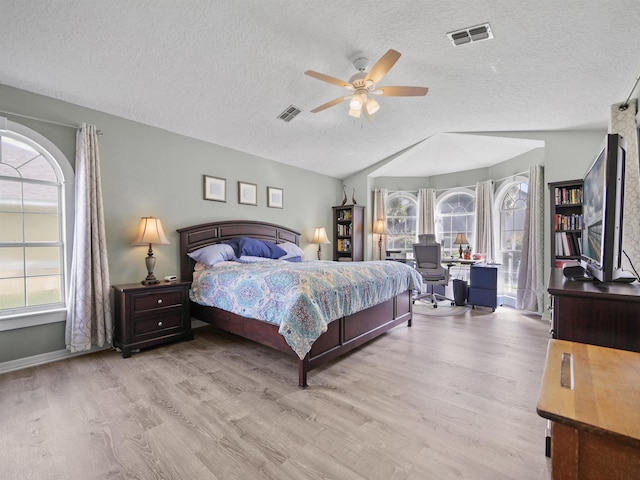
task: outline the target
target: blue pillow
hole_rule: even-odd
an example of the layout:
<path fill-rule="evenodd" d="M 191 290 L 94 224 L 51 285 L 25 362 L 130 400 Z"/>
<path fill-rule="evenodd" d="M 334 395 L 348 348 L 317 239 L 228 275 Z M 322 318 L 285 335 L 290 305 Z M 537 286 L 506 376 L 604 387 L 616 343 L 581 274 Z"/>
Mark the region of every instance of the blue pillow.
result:
<path fill-rule="evenodd" d="M 263 257 L 277 259 L 287 254 L 287 252 L 273 243 L 267 241 L 246 237 L 237 237 L 224 242 L 233 248 L 236 257 L 246 256 Z"/>
<path fill-rule="evenodd" d="M 220 262 L 234 260 L 234 251 L 232 246 L 222 243 L 204 247 L 189 253 L 187 255 L 196 261 L 207 265 L 212 266 Z"/>

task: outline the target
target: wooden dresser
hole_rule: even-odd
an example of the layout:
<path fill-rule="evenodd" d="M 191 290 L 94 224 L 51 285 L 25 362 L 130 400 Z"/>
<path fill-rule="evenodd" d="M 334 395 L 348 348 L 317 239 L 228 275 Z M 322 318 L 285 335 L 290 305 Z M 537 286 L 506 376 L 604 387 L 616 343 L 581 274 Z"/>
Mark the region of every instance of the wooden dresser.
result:
<path fill-rule="evenodd" d="M 564 480 L 585 479 L 625 480 L 639 477 L 640 471 L 640 353 L 560 340 L 550 340 L 537 407 L 537 414 L 552 421 L 551 459 L 552 463 L 552 479 Z"/>
<path fill-rule="evenodd" d="M 552 338 L 640 352 L 640 285 L 636 282 L 632 284 L 600 283 L 565 279 L 561 268 L 552 268 L 548 284 L 548 291 L 552 297 Z"/>

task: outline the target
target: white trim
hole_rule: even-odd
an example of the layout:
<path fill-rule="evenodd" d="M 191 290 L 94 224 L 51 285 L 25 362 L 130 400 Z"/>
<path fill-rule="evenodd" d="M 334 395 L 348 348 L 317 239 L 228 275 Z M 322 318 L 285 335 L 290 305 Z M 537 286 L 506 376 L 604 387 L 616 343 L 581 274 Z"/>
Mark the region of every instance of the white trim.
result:
<path fill-rule="evenodd" d="M 0 374 L 6 373 L 32 367 L 70 358 L 95 352 L 109 349 L 112 347 L 103 347 L 81 352 L 72 353 L 66 349 L 54 351 L 0 363 Z"/>
<path fill-rule="evenodd" d="M 5 117 L 0 116 L 0 130 L 6 137 L 15 138 L 28 144 L 40 151 L 44 150 L 48 156 L 54 169 L 60 174 L 64 195 L 60 204 L 61 218 L 66 227 L 62 231 L 62 238 L 65 246 L 63 259 L 65 284 L 62 293 L 66 299 L 70 277 L 73 236 L 75 193 L 75 173 L 68 158 L 55 144 L 39 133 L 21 124 L 9 120 Z M 41 311 L 31 313 L 25 311 L 24 314 L 8 315 L 0 318 L 0 331 L 10 330 L 57 322 L 66 321 L 66 309 Z"/>
<path fill-rule="evenodd" d="M 66 321 L 67 311 L 64 307 L 60 309 L 34 312 L 25 312 L 13 316 L 3 317 L 0 318 L 0 332 L 5 331 L 36 326 L 41 325 Z"/>

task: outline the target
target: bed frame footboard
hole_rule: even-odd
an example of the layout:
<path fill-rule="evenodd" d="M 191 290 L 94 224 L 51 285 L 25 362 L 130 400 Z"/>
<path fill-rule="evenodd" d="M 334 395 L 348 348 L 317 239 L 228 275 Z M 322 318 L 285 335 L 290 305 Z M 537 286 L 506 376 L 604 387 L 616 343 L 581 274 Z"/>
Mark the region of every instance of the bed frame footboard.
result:
<path fill-rule="evenodd" d="M 337 358 L 379 336 L 405 321 L 410 328 L 412 319 L 412 311 L 411 292 L 407 291 L 387 301 L 346 317 L 341 318 L 329 324 L 328 330 L 317 339 L 308 355 L 298 363 L 299 377 L 299 387 L 307 387 L 307 372 Z"/>

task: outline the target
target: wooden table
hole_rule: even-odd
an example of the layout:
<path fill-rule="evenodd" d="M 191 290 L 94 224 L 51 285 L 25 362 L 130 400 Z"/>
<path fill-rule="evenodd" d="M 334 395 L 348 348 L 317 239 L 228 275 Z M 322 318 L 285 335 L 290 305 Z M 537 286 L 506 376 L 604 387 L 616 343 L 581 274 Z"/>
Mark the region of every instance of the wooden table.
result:
<path fill-rule="evenodd" d="M 640 353 L 560 340 L 550 340 L 537 407 L 537 414 L 552 421 L 552 479 L 622 479 L 640 478 Z M 563 354 L 571 355 L 573 375 L 563 375 L 565 380 L 573 380 L 573 389 L 561 386 L 561 370 Z"/>

